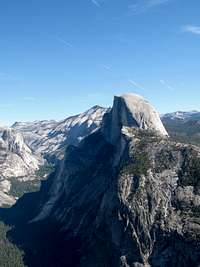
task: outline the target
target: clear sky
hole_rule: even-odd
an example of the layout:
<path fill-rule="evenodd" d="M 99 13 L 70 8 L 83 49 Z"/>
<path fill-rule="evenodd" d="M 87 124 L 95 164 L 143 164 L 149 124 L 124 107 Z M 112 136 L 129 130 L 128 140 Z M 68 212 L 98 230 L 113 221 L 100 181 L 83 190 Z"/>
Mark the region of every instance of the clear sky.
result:
<path fill-rule="evenodd" d="M 7 123 L 18 121 L 41 119 L 61 119 L 73 114 L 81 112 L 96 104 L 109 107 L 112 103 L 113 95 L 125 92 L 135 92 L 144 96 L 156 106 L 160 113 L 182 110 L 200 110 L 200 0 L 28 0 L 0 0 L 0 121 Z"/>

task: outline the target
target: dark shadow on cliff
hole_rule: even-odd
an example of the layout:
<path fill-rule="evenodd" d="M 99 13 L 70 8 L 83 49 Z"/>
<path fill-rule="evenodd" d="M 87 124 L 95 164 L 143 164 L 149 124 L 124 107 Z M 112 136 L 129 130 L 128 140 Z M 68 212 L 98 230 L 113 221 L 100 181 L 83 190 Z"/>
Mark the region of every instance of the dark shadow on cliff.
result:
<path fill-rule="evenodd" d="M 52 185 L 59 170 L 59 166 L 55 173 L 52 173 L 47 180 L 42 182 L 41 188 L 39 192 L 25 194 L 22 198 L 20 198 L 14 206 L 9 209 L 0 209 L 0 220 L 13 228 L 8 233 L 8 238 L 16 245 L 23 250 L 25 254 L 24 259 L 25 264 L 29 267 L 75 267 L 80 266 L 81 250 L 84 241 L 79 240 L 79 237 L 75 238 L 71 236 L 74 229 L 65 228 L 56 216 L 48 216 L 46 220 L 32 221 L 40 213 L 43 206 L 50 197 Z M 84 186 L 92 182 L 94 178 L 104 177 L 105 187 L 110 185 L 112 174 L 110 168 L 110 160 L 113 154 L 113 146 L 107 143 L 100 132 L 96 132 L 84 140 L 78 147 L 70 146 L 67 148 L 66 155 L 64 162 L 65 169 L 76 167 L 76 175 L 71 177 L 72 181 L 75 177 L 77 182 L 73 185 L 72 195 L 80 193 Z M 64 191 L 59 197 L 59 203 L 55 204 L 54 211 L 61 211 L 68 205 L 72 205 L 68 196 L 67 200 Z M 96 200 L 93 204 L 94 208 L 90 211 L 93 219 L 95 217 L 102 199 L 103 190 L 98 196 Z M 100 180 L 100 185 L 104 181 Z M 66 216 L 65 221 L 69 220 Z M 101 163 L 98 169 L 99 162 Z"/>
<path fill-rule="evenodd" d="M 24 262 L 27 267 L 61 267 L 65 266 L 73 267 L 77 266 L 79 259 L 79 254 L 78 250 L 79 246 L 79 240 L 66 240 L 61 231 L 62 227 L 58 222 L 47 220 L 31 223 L 31 221 L 38 213 L 40 209 L 40 205 L 48 196 L 48 189 L 52 183 L 55 174 L 51 174 L 47 181 L 42 181 L 41 192 L 28 193 L 18 200 L 16 204 L 12 207 L 7 209 L 3 208 L 0 208 L 0 220 L 11 227 L 11 229 L 7 234 L 7 236 L 11 242 L 24 251 Z M 69 236 L 68 235 L 65 231 L 65 236 Z"/>

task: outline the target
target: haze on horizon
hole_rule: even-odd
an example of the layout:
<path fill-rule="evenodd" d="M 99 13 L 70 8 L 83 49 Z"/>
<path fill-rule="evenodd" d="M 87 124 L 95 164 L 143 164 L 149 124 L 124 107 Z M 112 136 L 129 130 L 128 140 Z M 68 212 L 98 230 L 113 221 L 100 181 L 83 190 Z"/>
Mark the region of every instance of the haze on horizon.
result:
<path fill-rule="evenodd" d="M 1 94 L 0 105 L 0 119 L 3 123 L 10 124 L 16 121 L 30 121 L 42 119 L 62 119 L 74 114 L 80 113 L 97 104 L 101 106 L 112 106 L 113 95 L 125 92 L 133 92 L 142 95 L 155 105 L 161 114 L 178 110 L 200 110 L 199 99 L 200 95 L 199 86 L 200 53 L 199 49 L 200 41 L 200 21 L 199 17 L 200 1 L 174 0 L 128 0 L 120 1 L 108 0 L 60 1 L 36 0 L 31 2 L 21 0 L 16 2 L 2 1 L 0 11 L 0 90 Z"/>

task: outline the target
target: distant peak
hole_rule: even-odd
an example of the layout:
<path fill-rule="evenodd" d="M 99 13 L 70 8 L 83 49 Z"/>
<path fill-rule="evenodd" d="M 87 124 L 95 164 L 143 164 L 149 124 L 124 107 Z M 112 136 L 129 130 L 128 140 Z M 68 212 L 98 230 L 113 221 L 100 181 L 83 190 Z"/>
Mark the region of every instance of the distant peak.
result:
<path fill-rule="evenodd" d="M 91 109 L 103 109 L 105 108 L 98 105 L 94 105 Z"/>
<path fill-rule="evenodd" d="M 102 107 L 98 105 L 96 105 L 92 107 L 83 113 L 79 114 L 80 115 L 87 115 L 85 116 L 92 114 L 101 113 L 105 113 L 108 109 L 109 108 Z"/>
<path fill-rule="evenodd" d="M 94 105 L 94 106 L 87 110 L 86 113 L 88 111 L 101 110 L 106 110 L 107 108 L 97 105 Z"/>

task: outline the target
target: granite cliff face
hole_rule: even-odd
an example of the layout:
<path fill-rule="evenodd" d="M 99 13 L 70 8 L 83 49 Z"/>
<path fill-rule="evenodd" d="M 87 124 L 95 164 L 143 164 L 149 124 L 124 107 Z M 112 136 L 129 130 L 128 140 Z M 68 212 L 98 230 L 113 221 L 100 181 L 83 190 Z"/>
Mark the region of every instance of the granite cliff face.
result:
<path fill-rule="evenodd" d="M 121 96 L 115 96 L 114 99 L 113 107 L 111 110 L 111 112 L 106 115 L 103 121 L 103 125 L 102 130 L 104 134 L 108 139 L 109 142 L 114 143 L 118 140 L 121 134 L 122 127 L 130 127 L 137 128 L 145 130 L 151 130 L 156 132 L 164 136 L 169 136 L 163 125 L 160 119 L 159 113 L 155 109 L 153 106 L 142 97 L 132 93 L 128 94 L 124 94 Z"/>
<path fill-rule="evenodd" d="M 156 134 L 160 135 L 164 137 L 168 135 L 163 125 L 157 112 L 150 104 L 141 97 L 137 95 L 133 94 L 125 94 L 114 99 L 113 107 L 110 112 L 106 113 L 102 123 L 101 129 L 99 130 L 103 138 L 111 145 L 115 146 L 116 150 L 115 161 L 114 165 L 118 165 L 120 161 L 126 146 L 126 143 L 123 137 L 123 132 L 125 131 L 126 127 L 132 129 L 140 129 L 152 131 Z M 60 177 L 62 177 L 62 171 L 65 171 L 64 162 L 61 165 L 59 172 L 60 172 L 58 179 L 56 179 L 54 184 L 55 192 L 52 193 L 55 198 L 59 198 L 60 185 L 63 191 L 63 185 L 59 181 Z M 54 205 L 54 197 L 50 198 L 50 199 L 51 204 L 47 204 L 48 208 L 44 207 L 45 215 L 50 206 Z M 66 158 L 70 158 L 72 156 L 67 155 Z M 92 149 L 96 149 L 94 148 L 91 146 Z"/>
<path fill-rule="evenodd" d="M 0 206 L 5 205 L 10 205 L 14 204 L 15 200 L 14 196 L 9 193 L 11 188 L 12 180 L 18 178 L 27 177 L 29 180 L 31 176 L 35 174 L 35 171 L 39 169 L 39 166 L 43 164 L 43 160 L 38 155 L 34 154 L 31 150 L 25 143 L 22 135 L 14 130 L 9 128 L 1 128 L 0 147 Z"/>
<path fill-rule="evenodd" d="M 5 168 L 6 169 L 3 175 L 8 176 L 25 176 L 38 169 L 40 162 L 41 164 L 39 157 L 37 159 L 37 156 L 33 154 L 31 150 L 25 143 L 22 135 L 14 130 L 8 128 L 3 131 L 1 141 L 1 145 L 4 150 L 8 152 L 10 152 L 11 153 L 7 155 L 6 160 L 2 166 L 1 165 L 1 170 Z M 9 163 L 5 162 L 9 160 Z"/>
<path fill-rule="evenodd" d="M 187 267 L 191 266 L 198 267 L 200 263 L 200 189 L 200 149 L 194 146 L 180 144 L 170 140 L 158 117 L 154 118 L 148 114 L 149 108 L 144 100 L 137 101 L 139 96 L 127 95 L 115 98 L 113 109 L 105 114 L 102 127 L 84 139 L 77 147 L 69 146 L 66 151 L 64 159 L 57 171 L 44 183 L 39 193 L 25 196 L 10 210 L 4 216 L 7 222 L 16 226 L 11 233 L 12 238 L 24 249 L 28 266 L 49 266 L 60 267 L 64 266 L 99 267 L 151 267 Z M 23 210 L 19 208 L 23 206 Z"/>

